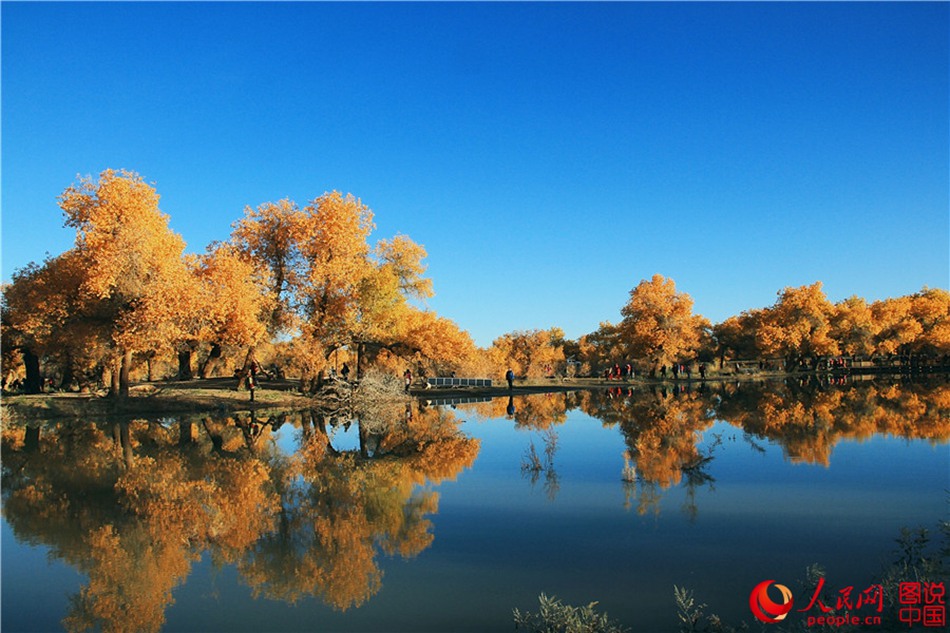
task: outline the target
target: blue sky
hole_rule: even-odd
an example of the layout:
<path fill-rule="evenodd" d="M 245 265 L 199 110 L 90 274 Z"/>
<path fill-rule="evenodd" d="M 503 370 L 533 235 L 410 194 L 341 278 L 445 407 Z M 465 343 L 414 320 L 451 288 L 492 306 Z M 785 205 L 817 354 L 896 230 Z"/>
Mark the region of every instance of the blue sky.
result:
<path fill-rule="evenodd" d="M 359 196 L 376 213 L 376 239 L 404 233 L 425 246 L 436 295 L 427 305 L 467 329 L 483 347 L 505 331 L 560 326 L 572 338 L 593 330 L 604 320 L 616 321 L 632 287 L 656 273 L 672 278 L 714 324 L 747 309 L 771 305 L 782 288 L 821 281 L 833 302 L 855 294 L 873 300 L 950 284 L 950 3 L 554 3 L 148 3 L 2 3 L 2 274 L 71 247 L 74 235 L 64 227 L 55 198 L 80 175 L 94 175 L 109 167 L 135 170 L 158 188 L 162 209 L 194 253 L 227 236 L 245 207 L 290 196 L 301 204 L 334 189 Z"/>

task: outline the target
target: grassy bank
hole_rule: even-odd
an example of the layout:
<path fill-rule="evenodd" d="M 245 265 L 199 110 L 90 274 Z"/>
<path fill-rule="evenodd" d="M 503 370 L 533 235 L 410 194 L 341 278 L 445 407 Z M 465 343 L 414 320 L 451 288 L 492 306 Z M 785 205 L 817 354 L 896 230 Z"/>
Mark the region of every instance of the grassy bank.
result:
<path fill-rule="evenodd" d="M 92 393 L 55 392 L 31 395 L 4 395 L 0 404 L 4 421 L 25 420 L 43 420 L 65 418 L 92 418 L 119 415 L 159 416 L 208 411 L 228 412 L 278 408 L 285 409 L 301 409 L 314 405 L 313 399 L 297 392 L 298 382 L 290 380 L 262 382 L 256 390 L 254 402 L 250 402 L 250 393 L 246 390 L 236 391 L 236 380 L 228 378 L 214 378 L 205 380 L 157 382 L 134 385 L 127 399 L 108 398 L 104 390 Z M 506 384 L 500 380 L 491 388 L 412 389 L 412 395 L 421 398 L 468 397 L 494 397 L 609 387 L 623 387 L 646 383 L 642 378 L 627 382 L 581 378 L 569 380 L 542 379 L 516 382 L 513 390 L 509 391 Z"/>
<path fill-rule="evenodd" d="M 289 381 L 268 382 L 255 390 L 254 401 L 250 402 L 250 391 L 236 391 L 234 379 L 216 378 L 204 380 L 164 382 L 135 385 L 130 390 L 130 396 L 125 399 L 106 398 L 104 391 L 93 393 L 77 393 L 59 392 L 30 395 L 3 395 L 1 407 L 4 421 L 39 419 L 98 417 L 118 415 L 158 416 L 215 410 L 223 412 L 273 408 L 290 409 L 305 408 L 311 404 L 311 398 L 295 392 L 296 384 Z"/>

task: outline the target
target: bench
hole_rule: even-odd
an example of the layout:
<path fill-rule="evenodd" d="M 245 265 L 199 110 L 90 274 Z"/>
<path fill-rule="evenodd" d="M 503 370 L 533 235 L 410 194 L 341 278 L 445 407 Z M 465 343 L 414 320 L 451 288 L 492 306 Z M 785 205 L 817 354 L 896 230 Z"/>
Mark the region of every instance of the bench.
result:
<path fill-rule="evenodd" d="M 429 387 L 441 388 L 464 387 L 492 387 L 492 379 L 465 378 L 445 377 L 434 377 L 426 379 Z"/>

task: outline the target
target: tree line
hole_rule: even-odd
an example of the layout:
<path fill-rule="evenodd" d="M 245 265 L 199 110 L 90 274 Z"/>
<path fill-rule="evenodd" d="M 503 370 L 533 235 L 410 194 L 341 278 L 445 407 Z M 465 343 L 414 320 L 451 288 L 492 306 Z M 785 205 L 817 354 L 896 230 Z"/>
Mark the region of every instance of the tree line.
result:
<path fill-rule="evenodd" d="M 370 366 L 398 373 L 410 367 L 415 375 L 501 376 L 509 367 L 520 377 L 596 374 L 615 364 L 629 362 L 642 373 L 672 364 L 768 357 L 794 360 L 832 355 L 950 354 L 950 292 L 925 288 L 913 295 L 869 303 L 858 297 L 831 304 L 820 284 L 782 290 L 774 306 L 745 312 L 714 326 L 694 311 L 691 297 L 676 290 L 674 281 L 657 274 L 633 287 L 618 324 L 603 322 L 597 330 L 572 341 L 558 328 L 511 332 L 497 338 L 488 349 L 479 348 L 460 326 L 423 306 L 433 292 L 431 280 L 425 277 L 425 249 L 404 234 L 370 243 L 374 214 L 359 198 L 334 191 L 318 196 L 302 207 L 289 198 L 245 208 L 227 240 L 214 242 L 200 255 L 185 254 L 185 241 L 170 228 L 154 187 L 134 172 L 110 169 L 67 187 L 58 199 L 67 227 L 76 230 L 75 246 L 61 254 L 16 270 L 3 288 L 1 329 L 5 387 L 19 380 L 27 393 L 37 393 L 51 380 L 56 387 L 85 389 L 103 383 L 113 396 L 127 396 L 133 377 L 186 379 L 222 375 L 246 376 L 252 364 L 300 379 L 303 390 L 317 391 L 332 369 L 349 362 L 359 376 Z"/>
<path fill-rule="evenodd" d="M 369 243 L 374 224 L 372 211 L 357 198 L 337 192 L 323 194 L 302 207 L 288 199 L 246 208 L 226 241 L 212 243 L 202 255 L 185 255 L 185 241 L 168 226 L 168 217 L 159 210 L 157 192 L 136 173 L 106 169 L 97 179 L 83 178 L 58 198 L 67 226 L 77 230 L 74 249 L 16 271 L 3 291 L 2 331 L 5 367 L 10 368 L 16 353 L 22 356 L 27 391 L 37 391 L 45 373 L 55 373 L 63 386 L 106 380 L 113 395 L 127 396 L 132 369 L 176 357 L 178 378 L 210 377 L 228 357 L 241 356 L 241 376 L 265 353 L 273 363 L 301 377 L 309 388 L 321 382 L 334 353 L 343 349 L 359 370 L 384 353 L 393 358 L 412 358 L 437 370 L 447 370 L 475 349 L 471 337 L 454 323 L 411 303 L 432 295 L 431 280 L 424 278 L 426 250 L 404 235 Z"/>
<path fill-rule="evenodd" d="M 946 290 L 925 288 L 911 295 L 869 302 L 856 295 L 834 304 L 825 295 L 820 281 L 807 286 L 782 288 L 773 306 L 745 311 L 713 326 L 704 316 L 692 313 L 693 302 L 687 293 L 677 292 L 673 280 L 655 274 L 650 280 L 641 281 L 630 293 L 629 300 L 621 310 L 623 318 L 618 324 L 602 323 L 598 329 L 564 349 L 585 364 L 581 369 L 592 370 L 628 357 L 643 371 L 654 373 L 657 369 L 675 364 L 717 363 L 720 367 L 730 360 L 771 359 L 788 370 L 804 365 L 814 367 L 819 358 L 844 356 L 871 359 L 898 356 L 945 358 L 950 352 L 950 294 Z"/>

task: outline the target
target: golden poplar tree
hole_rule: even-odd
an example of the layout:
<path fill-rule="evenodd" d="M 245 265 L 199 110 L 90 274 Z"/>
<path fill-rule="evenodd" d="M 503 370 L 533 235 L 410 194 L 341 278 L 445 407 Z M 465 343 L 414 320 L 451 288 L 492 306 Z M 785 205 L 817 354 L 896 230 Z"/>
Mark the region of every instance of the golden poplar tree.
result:
<path fill-rule="evenodd" d="M 232 244 L 215 244 L 206 254 L 196 258 L 192 266 L 192 272 L 197 283 L 196 293 L 199 299 L 192 323 L 192 332 L 197 341 L 211 346 L 207 357 L 200 366 L 201 377 L 208 377 L 213 365 L 220 356 L 222 346 L 253 348 L 265 340 L 268 334 L 268 326 L 274 325 L 275 302 L 279 299 L 266 287 L 267 272 L 259 262 L 245 257 Z"/>
<path fill-rule="evenodd" d="M 22 355 L 26 369 L 25 392 L 37 393 L 41 390 L 40 357 L 58 357 L 64 373 L 63 382 L 68 384 L 72 375 L 77 376 L 82 384 L 85 380 L 84 374 L 100 361 L 103 350 L 102 341 L 97 338 L 100 330 L 93 325 L 91 306 L 78 295 L 84 272 L 78 253 L 74 249 L 50 259 L 41 266 L 34 263 L 14 272 L 11 283 L 3 288 L 2 328 L 4 350 L 17 349 Z"/>
<path fill-rule="evenodd" d="M 756 331 L 761 320 L 763 312 L 759 310 L 751 310 L 729 318 L 713 327 L 713 336 L 721 367 L 727 359 L 750 359 L 755 358 L 760 354 L 756 345 Z"/>
<path fill-rule="evenodd" d="M 489 353 L 493 361 L 495 374 L 501 376 L 510 368 L 518 377 L 537 378 L 549 376 L 555 372 L 563 369 L 565 359 L 563 350 L 564 346 L 564 332 L 559 328 L 553 327 L 546 330 L 517 331 L 505 334 L 494 340 Z"/>
<path fill-rule="evenodd" d="M 84 271 L 79 296 L 97 302 L 100 310 L 106 314 L 106 322 L 115 360 L 121 360 L 119 395 L 128 395 L 129 379 L 133 352 L 164 348 L 178 335 L 180 298 L 190 285 L 182 256 L 185 244 L 181 237 L 169 229 L 168 218 L 158 208 L 159 197 L 154 188 L 133 172 L 109 170 L 101 173 L 98 179 L 85 178 L 66 189 L 59 199 L 68 226 L 76 229 L 76 250 Z"/>
<path fill-rule="evenodd" d="M 621 340 L 629 355 L 648 366 L 662 365 L 689 359 L 698 352 L 704 331 L 711 326 L 706 318 L 692 313 L 693 301 L 688 294 L 676 291 L 674 280 L 656 274 L 648 281 L 643 279 L 630 293 L 630 299 L 621 311 L 624 318 L 619 327 Z"/>
<path fill-rule="evenodd" d="M 619 326 L 606 321 L 601 322 L 597 330 L 581 337 L 577 345 L 578 356 L 575 360 L 581 363 L 580 370 L 581 375 L 599 374 L 603 369 L 620 361 L 626 355 L 621 345 Z"/>
<path fill-rule="evenodd" d="M 829 334 L 838 344 L 839 352 L 848 355 L 867 355 L 873 353 L 875 328 L 874 316 L 871 308 L 864 299 L 857 296 L 853 296 L 834 305 L 830 318 L 831 329 Z"/>
<path fill-rule="evenodd" d="M 416 361 L 417 365 L 422 366 L 430 375 L 439 376 L 449 375 L 453 372 L 474 377 L 487 377 L 486 369 L 478 367 L 478 351 L 470 335 L 454 322 L 429 311 L 420 310 L 410 307 L 405 311 L 402 330 L 402 340 Z"/>
<path fill-rule="evenodd" d="M 243 218 L 233 224 L 231 242 L 245 259 L 249 260 L 256 270 L 261 270 L 270 311 L 265 321 L 269 335 L 274 335 L 288 331 L 294 326 L 293 309 L 293 300 L 301 274 L 301 260 L 298 246 L 299 228 L 302 218 L 302 213 L 296 203 L 288 199 L 283 199 L 276 202 L 267 202 L 255 208 L 245 207 Z"/>
<path fill-rule="evenodd" d="M 823 292 L 821 281 L 811 285 L 794 288 L 788 287 L 782 290 L 776 303 L 765 311 L 759 328 L 756 335 L 757 344 L 761 351 L 768 355 L 781 355 L 792 361 L 798 358 L 806 358 L 840 353 L 838 343 L 832 336 L 832 320 L 836 310 Z"/>
<path fill-rule="evenodd" d="M 941 355 L 950 354 L 950 292 L 937 288 L 931 289 L 925 288 L 919 292 L 914 294 L 911 299 L 911 314 L 920 324 L 922 332 L 920 338 L 915 342 L 914 350 L 919 353 L 936 354 Z"/>
<path fill-rule="evenodd" d="M 372 211 L 358 199 L 350 195 L 344 196 L 338 192 L 331 192 L 314 199 L 303 211 L 303 215 L 298 227 L 298 245 L 305 264 L 306 277 L 300 288 L 300 299 L 313 335 L 327 347 L 346 345 L 357 314 L 358 288 L 370 272 L 368 236 L 374 227 Z"/>

